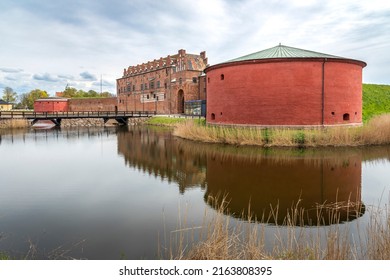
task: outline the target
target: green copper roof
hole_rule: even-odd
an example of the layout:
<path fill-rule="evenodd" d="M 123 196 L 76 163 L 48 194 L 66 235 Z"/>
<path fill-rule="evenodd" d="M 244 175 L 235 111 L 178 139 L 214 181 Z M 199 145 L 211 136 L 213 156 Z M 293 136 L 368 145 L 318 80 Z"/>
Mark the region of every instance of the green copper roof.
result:
<path fill-rule="evenodd" d="M 330 58 L 347 59 L 345 58 L 336 56 L 307 50 L 290 47 L 279 44 L 279 45 L 272 48 L 267 49 L 254 53 L 233 59 L 226 62 L 234 62 L 250 60 L 268 59 L 281 58 Z"/>

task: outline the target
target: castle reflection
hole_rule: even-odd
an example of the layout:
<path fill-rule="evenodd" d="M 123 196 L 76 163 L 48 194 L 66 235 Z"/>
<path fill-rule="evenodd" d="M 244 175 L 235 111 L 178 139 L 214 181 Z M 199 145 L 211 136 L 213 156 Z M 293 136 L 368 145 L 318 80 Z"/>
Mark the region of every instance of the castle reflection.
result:
<path fill-rule="evenodd" d="M 361 200 L 361 178 L 363 151 L 359 149 L 315 150 L 300 151 L 296 150 L 268 150 L 245 147 L 238 148 L 229 146 L 200 144 L 176 138 L 168 130 L 140 127 L 131 127 L 118 130 L 118 153 L 123 156 L 127 165 L 142 170 L 147 173 L 178 184 L 180 193 L 184 193 L 189 188 L 199 187 L 205 190 L 204 200 L 212 207 L 219 207 L 218 202 L 210 203 L 209 197 L 224 197 L 228 204 L 225 213 L 245 220 L 249 215 L 258 221 L 276 224 L 286 224 L 286 217 L 290 217 L 290 222 L 301 225 L 312 225 L 338 223 L 354 219 L 364 214 L 364 205 Z M 294 217 L 294 213 L 300 213 L 299 218 Z"/>
<path fill-rule="evenodd" d="M 148 128 L 136 126 L 128 128 L 121 128 L 118 132 L 118 153 L 123 155 L 126 164 L 151 175 L 158 176 L 171 182 L 175 182 L 178 184 L 180 193 L 184 193 L 186 189 L 196 187 L 205 188 L 206 176 L 206 157 L 194 149 L 191 149 L 189 145 L 172 136 L 171 132 L 162 128 Z"/>

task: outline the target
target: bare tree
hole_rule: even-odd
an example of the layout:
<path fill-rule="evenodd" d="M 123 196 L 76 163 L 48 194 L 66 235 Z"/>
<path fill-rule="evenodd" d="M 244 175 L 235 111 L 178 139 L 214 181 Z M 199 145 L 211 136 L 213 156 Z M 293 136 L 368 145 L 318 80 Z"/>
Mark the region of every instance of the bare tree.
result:
<path fill-rule="evenodd" d="M 10 103 L 14 103 L 16 101 L 16 97 L 17 95 L 12 88 L 8 87 L 5 87 L 3 91 L 3 95 L 2 99 L 7 102 Z"/>

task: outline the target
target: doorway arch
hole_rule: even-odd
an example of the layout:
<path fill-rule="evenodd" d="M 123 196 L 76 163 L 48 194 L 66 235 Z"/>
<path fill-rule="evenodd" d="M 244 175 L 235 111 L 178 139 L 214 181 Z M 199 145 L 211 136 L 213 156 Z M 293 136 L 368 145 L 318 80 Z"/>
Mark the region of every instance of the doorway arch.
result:
<path fill-rule="evenodd" d="M 177 110 L 179 114 L 184 114 L 184 92 L 181 88 L 178 92 L 177 106 Z"/>

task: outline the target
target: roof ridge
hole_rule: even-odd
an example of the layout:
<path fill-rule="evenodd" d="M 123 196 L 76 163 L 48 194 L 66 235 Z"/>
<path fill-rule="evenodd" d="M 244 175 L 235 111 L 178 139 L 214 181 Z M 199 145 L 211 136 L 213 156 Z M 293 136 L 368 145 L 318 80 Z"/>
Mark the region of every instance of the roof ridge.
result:
<path fill-rule="evenodd" d="M 279 44 L 279 45 L 246 55 L 233 59 L 226 61 L 227 62 L 232 62 L 250 60 L 264 59 L 281 58 L 328 58 L 349 59 L 343 57 L 337 56 L 309 50 L 297 48 Z"/>

